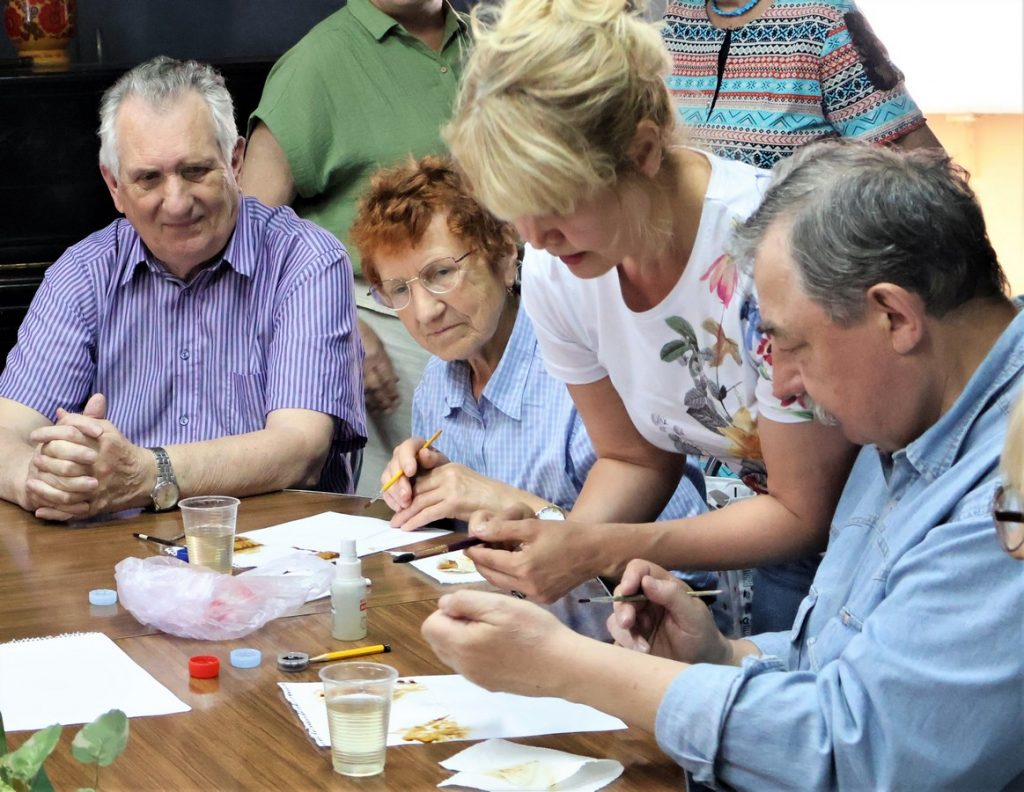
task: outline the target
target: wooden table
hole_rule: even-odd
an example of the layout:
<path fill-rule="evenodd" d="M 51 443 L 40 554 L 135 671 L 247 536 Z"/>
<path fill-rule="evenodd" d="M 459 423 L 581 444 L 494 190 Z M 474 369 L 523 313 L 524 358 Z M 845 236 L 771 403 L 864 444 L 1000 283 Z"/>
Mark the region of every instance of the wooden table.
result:
<path fill-rule="evenodd" d="M 299 615 L 276 620 L 238 641 L 208 642 L 172 637 L 141 625 L 120 607 L 92 608 L 86 599 L 89 589 L 114 586 L 113 565 L 124 557 L 153 555 L 153 546 L 133 538 L 132 531 L 168 537 L 180 533 L 179 514 L 143 514 L 77 529 L 40 522 L 9 504 L 0 503 L 0 641 L 72 631 L 102 631 L 193 710 L 183 714 L 131 719 L 128 748 L 113 765 L 102 770 L 101 788 L 105 790 L 396 790 L 428 790 L 451 774 L 436 764 L 467 746 L 467 742 L 390 747 L 384 775 L 366 779 L 350 779 L 333 773 L 328 750 L 314 745 L 276 685 L 282 681 L 317 681 L 316 669 L 289 675 L 276 669 L 277 653 L 290 650 L 314 652 L 347 646 L 331 639 L 327 599 L 308 604 Z M 373 579 L 366 643 L 389 641 L 394 649 L 384 660 L 405 675 L 449 673 L 419 635 L 420 623 L 432 612 L 443 587 L 408 566 L 392 564 L 386 553 L 363 558 L 364 572 Z M 659 750 L 651 734 L 636 728 L 623 731 L 544 736 L 518 741 L 582 754 L 619 759 L 627 769 L 607 790 L 640 791 L 683 788 L 683 772 Z M 239 531 L 251 530 L 326 511 L 387 516 L 382 504 L 364 512 L 361 498 L 320 493 L 287 492 L 245 499 L 239 511 Z M 70 743 L 78 727 L 65 728 L 60 744 L 46 766 L 56 789 L 72 789 L 93 783 L 86 768 L 71 758 Z M 214 653 L 221 658 L 220 678 L 212 680 L 191 680 L 187 672 L 188 656 Z M 261 649 L 264 662 L 256 669 L 234 669 L 228 661 L 229 651 L 242 645 Z M 11 746 L 20 745 L 29 733 L 9 734 Z"/>

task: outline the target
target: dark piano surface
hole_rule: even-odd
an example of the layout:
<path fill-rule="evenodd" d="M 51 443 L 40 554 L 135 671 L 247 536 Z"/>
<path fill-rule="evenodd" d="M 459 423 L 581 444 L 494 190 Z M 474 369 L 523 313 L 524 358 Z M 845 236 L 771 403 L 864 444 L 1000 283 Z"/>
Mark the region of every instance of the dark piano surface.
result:
<path fill-rule="evenodd" d="M 127 68 L 107 65 L 74 64 L 59 72 L 28 67 L 0 67 L 0 361 L 4 360 L 16 337 L 16 331 L 47 266 L 70 245 L 111 222 L 117 214 L 98 170 L 98 106 L 101 95 Z M 224 76 L 234 99 L 239 132 L 243 134 L 248 117 L 257 104 L 272 60 L 213 61 Z"/>

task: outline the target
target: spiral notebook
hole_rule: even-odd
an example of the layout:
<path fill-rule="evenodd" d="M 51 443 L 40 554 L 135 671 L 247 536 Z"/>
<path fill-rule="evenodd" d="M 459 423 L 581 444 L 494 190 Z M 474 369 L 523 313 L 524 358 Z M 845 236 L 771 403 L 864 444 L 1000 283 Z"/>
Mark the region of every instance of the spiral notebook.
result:
<path fill-rule="evenodd" d="M 185 712 L 191 709 L 132 659 L 103 633 L 74 633 L 48 637 L 27 639 L 0 644 L 0 707 L 6 731 L 11 732 L 40 729 L 55 723 L 64 725 L 86 723 L 111 709 L 120 709 L 129 717 Z"/>

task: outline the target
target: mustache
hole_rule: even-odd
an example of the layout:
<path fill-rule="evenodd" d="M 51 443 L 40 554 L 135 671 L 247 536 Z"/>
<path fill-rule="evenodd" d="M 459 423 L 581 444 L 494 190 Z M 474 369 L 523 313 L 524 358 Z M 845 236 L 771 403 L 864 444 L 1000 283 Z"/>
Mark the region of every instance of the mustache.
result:
<path fill-rule="evenodd" d="M 835 426 L 839 425 L 839 420 L 832 414 L 819 404 L 813 404 L 812 411 L 814 420 L 819 423 L 826 426 Z"/>

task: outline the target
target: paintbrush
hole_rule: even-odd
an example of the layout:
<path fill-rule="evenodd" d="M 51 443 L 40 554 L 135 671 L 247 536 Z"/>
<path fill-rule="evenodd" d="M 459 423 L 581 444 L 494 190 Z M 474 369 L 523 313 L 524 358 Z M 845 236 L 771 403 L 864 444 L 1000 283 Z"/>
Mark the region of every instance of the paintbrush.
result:
<path fill-rule="evenodd" d="M 646 601 L 646 596 L 642 594 L 633 594 L 631 595 L 610 595 L 587 598 L 579 598 L 578 603 L 596 603 L 619 602 L 626 603 Z M 722 593 L 722 590 L 707 590 L 703 591 L 688 591 L 687 594 L 692 597 L 709 597 L 716 596 Z"/>
<path fill-rule="evenodd" d="M 460 550 L 477 545 L 483 544 L 483 540 L 475 537 L 471 537 L 445 545 L 437 545 L 418 551 L 391 552 L 393 563 L 405 563 L 446 553 Z"/>

